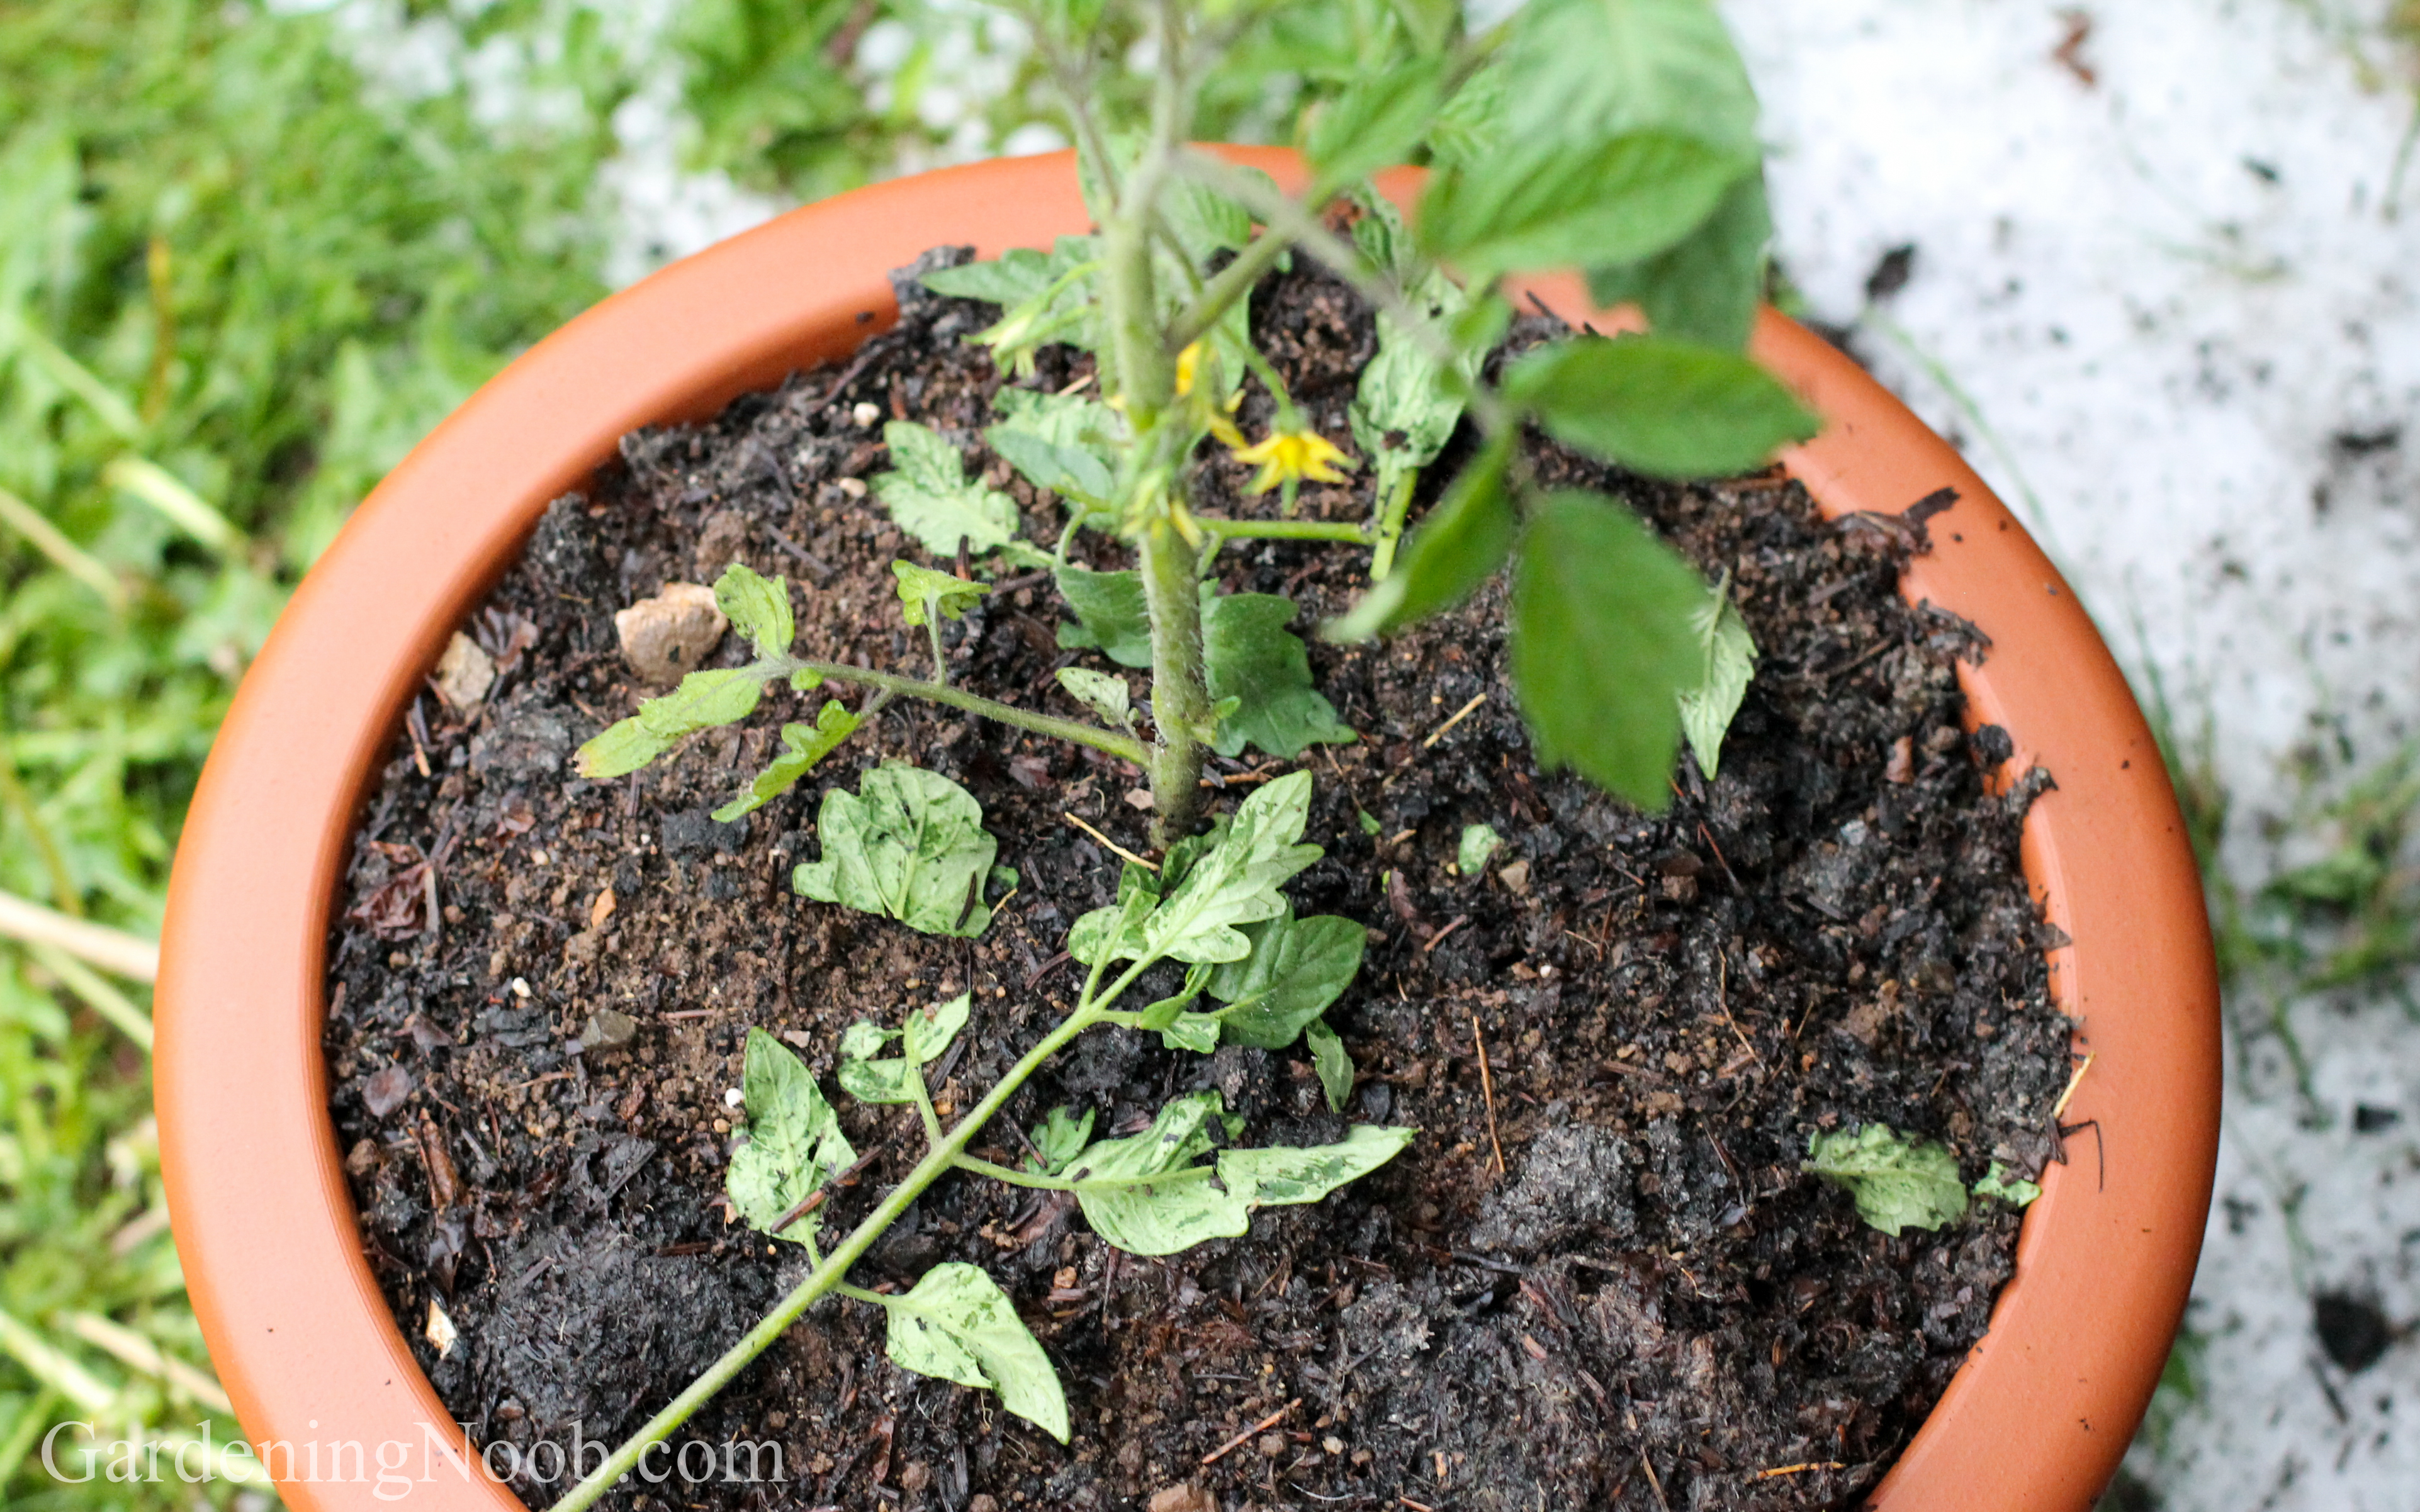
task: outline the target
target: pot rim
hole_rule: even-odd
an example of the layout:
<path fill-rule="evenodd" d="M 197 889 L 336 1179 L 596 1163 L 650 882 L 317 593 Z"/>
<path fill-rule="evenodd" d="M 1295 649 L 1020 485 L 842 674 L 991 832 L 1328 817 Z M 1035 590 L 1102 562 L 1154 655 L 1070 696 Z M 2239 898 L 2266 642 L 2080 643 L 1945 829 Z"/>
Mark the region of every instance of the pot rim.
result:
<path fill-rule="evenodd" d="M 203 772 L 174 864 L 163 942 L 155 1074 L 163 1177 L 192 1301 L 217 1369 L 253 1442 L 406 1443 L 414 1506 L 522 1512 L 518 1497 L 479 1473 L 402 1337 L 365 1258 L 331 1119 L 320 1043 L 326 939 L 355 816 L 406 706 L 454 628 L 511 561 L 549 501 L 578 486 L 638 425 L 702 418 L 793 370 L 841 358 L 896 316 L 885 271 L 974 227 L 979 256 L 1086 228 L 1070 152 L 927 172 L 800 208 L 665 269 L 577 317 L 513 363 L 436 429 L 374 490 L 297 591 L 237 694 Z M 1954 610 L 1993 639 L 1982 665 L 1959 664 L 1973 720 L 2002 725 L 2017 745 L 2006 773 L 2045 765 L 2058 785 L 2037 800 L 2024 827 L 2023 863 L 2048 917 L 2072 942 L 2049 952 L 2052 992 L 2094 1059 L 2069 1103 L 2070 1125 L 2095 1124 L 2101 1160 L 2048 1168 L 1986 1334 L 1868 1504 L 1886 1508 L 2088 1508 L 2115 1470 L 2156 1383 L 2190 1288 L 2214 1175 L 2220 1074 L 2216 974 L 2197 870 L 2158 748 L 2115 661 L 2064 580 L 1972 469 L 1847 357 L 1768 308 L 1751 348 L 1827 420 L 1823 434 L 1782 458 L 1828 515 L 1896 514 L 1947 487 L 1958 496 L 1902 579 L 1903 594 Z M 394 1504 L 393 1484 L 286 1478 L 280 1489 L 301 1512 L 361 1512 Z M 1578 278 L 1566 274 L 1515 286 L 1578 318 L 1592 309 Z M 1221 149 L 1298 188 L 1299 159 L 1280 149 Z M 1405 202 L 1418 175 L 1399 170 L 1381 186 Z"/>

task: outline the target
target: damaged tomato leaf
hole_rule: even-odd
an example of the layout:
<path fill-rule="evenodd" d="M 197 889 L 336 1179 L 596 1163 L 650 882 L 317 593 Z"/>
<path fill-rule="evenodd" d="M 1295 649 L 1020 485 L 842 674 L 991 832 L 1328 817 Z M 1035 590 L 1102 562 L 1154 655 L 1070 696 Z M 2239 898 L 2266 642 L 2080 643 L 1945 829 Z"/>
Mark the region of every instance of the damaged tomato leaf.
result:
<path fill-rule="evenodd" d="M 934 1266 L 905 1295 L 863 1294 L 887 1311 L 887 1354 L 896 1365 L 922 1374 L 999 1393 L 1005 1410 L 1036 1425 L 1064 1444 L 1071 1431 L 1063 1391 L 1047 1353 L 1018 1317 L 1013 1303 L 986 1273 L 972 1264 L 952 1261 Z"/>
<path fill-rule="evenodd" d="M 849 1026 L 841 1042 L 837 1078 L 843 1089 L 861 1101 L 876 1103 L 905 1103 L 917 1100 L 914 1079 L 922 1075 L 921 1068 L 939 1057 L 965 1026 L 970 1012 L 971 995 L 963 993 L 943 1003 L 909 1011 L 903 1029 L 888 1030 L 862 1019 Z M 876 1058 L 893 1040 L 901 1042 L 900 1056 Z"/>
<path fill-rule="evenodd" d="M 1306 1027 L 1303 1037 L 1312 1055 L 1314 1069 L 1322 1085 L 1328 1108 L 1333 1113 L 1343 1114 L 1355 1081 L 1355 1066 L 1340 1037 L 1324 1020 L 1315 1020 Z"/>
<path fill-rule="evenodd" d="M 1121 878 L 1120 903 L 1084 914 L 1071 931 L 1066 949 L 1079 961 L 1094 964 L 1107 949 L 1109 961 L 1173 959 L 1194 964 L 1242 961 L 1251 953 L 1252 940 L 1235 927 L 1279 917 L 1289 908 L 1279 887 L 1325 854 L 1321 847 L 1297 843 L 1308 819 L 1311 776 L 1299 770 L 1263 785 L 1242 803 L 1221 838 L 1191 864 L 1164 901 L 1149 873 L 1130 863 Z"/>
<path fill-rule="evenodd" d="M 1218 718 L 1213 747 L 1221 756 L 1236 756 L 1249 744 L 1281 760 L 1293 761 L 1312 744 L 1352 743 L 1358 736 L 1340 720 L 1331 702 L 1315 688 L 1303 641 L 1287 628 L 1297 613 L 1294 601 L 1278 595 L 1256 594 L 1206 595 L 1201 622 L 1207 687 L 1212 701 L 1236 700 L 1235 708 Z"/>
<path fill-rule="evenodd" d="M 1842 1187 L 1854 1196 L 1859 1216 L 1869 1226 L 1894 1237 L 1909 1226 L 1933 1231 L 1963 1216 L 1969 1204 L 1967 1191 L 1960 1178 L 1955 1158 L 1939 1143 L 1914 1140 L 1885 1124 L 1871 1123 L 1854 1133 L 1843 1131 L 1816 1134 L 1810 1141 L 1810 1157 L 1800 1168 Z"/>
<path fill-rule="evenodd" d="M 1414 1129 L 1357 1126 L 1342 1143 L 1305 1149 L 1283 1147 L 1218 1150 L 1215 1164 L 1196 1164 L 1213 1151 L 1219 1134 L 1232 1137 L 1242 1122 L 1224 1114 L 1221 1095 L 1214 1088 L 1180 1096 L 1164 1106 L 1150 1128 L 1136 1135 L 1095 1143 L 1067 1167 L 1067 1175 L 1087 1220 L 1105 1241 L 1129 1253 L 1149 1257 L 1173 1254 L 1210 1238 L 1239 1236 L 1249 1231 L 1249 1211 L 1262 1206 L 1314 1202 L 1384 1164 L 1418 1135 Z"/>
<path fill-rule="evenodd" d="M 998 842 L 982 826 L 982 808 L 968 791 L 941 774 L 892 762 L 865 774 L 855 795 L 838 787 L 826 792 L 817 821 L 822 856 L 794 869 L 793 888 L 802 896 L 898 919 L 923 933 L 975 937 L 988 927 L 991 912 L 982 893 L 993 872 Z"/>
<path fill-rule="evenodd" d="M 786 792 L 861 727 L 862 721 L 836 701 L 827 700 L 819 712 L 814 727 L 794 722 L 783 725 L 780 733 L 785 748 L 752 782 L 747 793 L 712 811 L 712 817 L 719 823 L 730 823 Z"/>
<path fill-rule="evenodd" d="M 1078 617 L 1077 624 L 1059 625 L 1057 642 L 1064 649 L 1096 648 L 1120 666 L 1147 669 L 1152 661 L 1150 625 L 1145 593 L 1139 571 L 1097 572 L 1076 566 L 1058 567 L 1054 578 L 1063 597 Z"/>
<path fill-rule="evenodd" d="M 857 1157 L 812 1073 L 794 1053 L 761 1028 L 751 1027 L 746 1041 L 742 1092 L 748 1121 L 749 1140 L 733 1154 L 726 1178 L 726 1191 L 738 1216 L 757 1230 L 797 1242 L 810 1243 L 818 1220 L 810 1212 L 777 1232 L 774 1227 Z"/>

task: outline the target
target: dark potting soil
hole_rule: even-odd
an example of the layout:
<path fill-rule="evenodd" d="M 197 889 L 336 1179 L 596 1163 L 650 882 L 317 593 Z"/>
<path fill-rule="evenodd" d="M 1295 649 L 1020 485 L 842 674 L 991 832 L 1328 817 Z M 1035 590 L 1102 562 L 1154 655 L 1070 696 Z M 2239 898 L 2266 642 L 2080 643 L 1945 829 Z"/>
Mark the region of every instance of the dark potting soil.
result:
<path fill-rule="evenodd" d="M 1064 1196 L 947 1177 L 852 1273 L 870 1287 L 967 1259 L 1001 1282 L 1063 1372 L 1076 1427 L 1065 1448 L 974 1392 L 892 1366 L 877 1308 L 834 1300 L 812 1312 L 675 1441 L 779 1444 L 783 1481 L 631 1484 L 618 1506 L 925 1508 L 1823 1507 L 1849 1504 L 1885 1471 L 1978 1337 L 2010 1264 L 2018 1215 L 1988 1201 L 1943 1231 L 1884 1236 L 1800 1165 L 1812 1134 L 1877 1121 L 1947 1143 L 1971 1181 L 1993 1160 L 2037 1173 L 2070 1059 L 2016 844 L 2035 780 L 1989 792 L 2006 735 L 1962 733 L 1953 661 L 1986 654 L 1970 625 L 1897 596 L 1899 568 L 1926 541 L 1924 515 L 1827 522 L 1778 474 L 1685 488 L 1621 476 L 1540 443 L 1539 471 L 1626 496 L 1712 578 L 1726 572 L 1763 656 L 1712 783 L 1684 763 L 1669 810 L 1650 816 L 1533 764 L 1505 671 L 1504 588 L 1381 647 L 1311 646 L 1319 686 L 1361 739 L 1308 751 L 1321 860 L 1291 887 L 1299 908 L 1364 921 L 1367 964 L 1331 1016 L 1359 1071 L 1350 1117 L 1423 1131 L 1396 1161 L 1315 1207 L 1263 1210 L 1249 1236 L 1148 1261 L 1109 1250 Z M 616 649 L 614 609 L 736 560 L 791 579 L 804 654 L 921 672 L 924 634 L 902 626 L 890 562 L 920 558 L 861 484 L 885 465 L 879 421 L 906 417 L 946 430 L 1047 543 L 1063 517 L 981 443 L 999 377 L 964 337 L 993 312 L 903 285 L 903 320 L 842 370 L 803 374 L 702 425 L 633 434 L 590 494 L 560 500 L 467 630 L 503 669 L 471 717 L 419 696 L 364 816 L 331 944 L 331 1100 L 374 1269 L 423 1366 L 476 1442 L 533 1450 L 518 1487 L 535 1506 L 561 1493 L 556 1445 L 620 1439 L 713 1359 L 804 1273 L 802 1253 L 734 1225 L 720 1203 L 746 1030 L 777 1032 L 828 1079 L 845 1026 L 971 989 L 980 1006 L 939 1099 L 965 1107 L 1055 1021 L 1079 983 L 1059 952 L 1074 918 L 1112 899 L 1119 863 L 1066 814 L 1137 850 L 1147 844 L 1139 773 L 1110 758 L 902 700 L 791 795 L 729 825 L 707 817 L 766 762 L 775 729 L 827 697 L 776 691 L 744 728 L 704 733 L 654 770 L 603 784 L 571 776 L 570 752 L 644 696 Z M 971 789 L 1022 885 L 981 940 L 945 940 L 792 895 L 821 794 L 886 759 L 923 764 Z M 1099 1030 L 1035 1079 L 981 1144 L 1014 1161 L 1017 1129 L 1066 1102 L 1125 1134 L 1182 1090 L 1216 1086 L 1255 1146 L 1342 1138 L 1304 1049 L 1167 1052 L 1151 1036 Z M 1373 324 L 1341 285 L 1295 272 L 1260 291 L 1257 336 L 1324 433 L 1337 438 Z M 1107 662 L 1060 649 L 1047 579 L 1019 575 L 947 633 L 960 684 L 1067 715 L 1052 669 Z M 1232 548 L 1218 563 L 1225 589 L 1291 594 L 1306 627 L 1347 607 L 1367 563 L 1359 551 L 1289 543 Z M 825 1213 L 844 1232 L 915 1158 L 914 1115 L 835 1097 L 850 1139 L 879 1156 Z M 1208 509 L 1262 515 L 1238 464 L 1208 467 Z M 1465 825 L 1485 823 L 1505 841 L 1478 877 L 1451 867 Z M 1229 801 L 1283 767 L 1258 754 L 1213 764 Z M 1306 516 L 1364 518 L 1359 486 L 1305 488 Z M 1089 374 L 1089 357 L 1053 347 L 1033 382 L 1057 390 Z M 427 1341 L 434 1305 L 458 1335 L 444 1352 Z M 1242 419 L 1258 435 L 1271 406 L 1254 385 Z"/>

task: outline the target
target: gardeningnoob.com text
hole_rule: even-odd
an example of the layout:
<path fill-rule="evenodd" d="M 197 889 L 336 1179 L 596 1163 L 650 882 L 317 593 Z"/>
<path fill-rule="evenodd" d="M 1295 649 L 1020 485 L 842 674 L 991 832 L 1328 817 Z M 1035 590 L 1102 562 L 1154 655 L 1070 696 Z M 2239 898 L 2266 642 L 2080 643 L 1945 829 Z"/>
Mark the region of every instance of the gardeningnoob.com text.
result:
<path fill-rule="evenodd" d="M 110 1433 L 92 1421 L 68 1420 L 54 1424 L 40 1442 L 39 1460 L 52 1478 L 64 1484 L 114 1483 L 354 1484 L 370 1486 L 380 1501 L 403 1501 L 416 1487 L 482 1477 L 502 1485 L 573 1482 L 600 1468 L 615 1447 L 612 1442 L 587 1439 L 575 1422 L 567 1443 L 547 1438 L 526 1444 L 501 1440 L 475 1448 L 467 1424 L 445 1429 L 424 1423 L 419 1440 L 216 1440 L 211 1422 L 197 1423 L 195 1433 Z M 772 1442 L 691 1440 L 677 1446 L 661 1441 L 650 1446 L 629 1475 L 648 1484 L 779 1483 L 786 1479 L 783 1445 Z"/>

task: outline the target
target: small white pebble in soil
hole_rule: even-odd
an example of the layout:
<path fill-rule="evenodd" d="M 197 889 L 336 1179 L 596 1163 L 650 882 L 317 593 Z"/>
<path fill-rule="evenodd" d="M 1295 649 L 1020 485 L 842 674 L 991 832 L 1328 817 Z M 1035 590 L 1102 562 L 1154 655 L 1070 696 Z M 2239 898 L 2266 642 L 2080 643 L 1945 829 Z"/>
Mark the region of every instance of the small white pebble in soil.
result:
<path fill-rule="evenodd" d="M 838 486 L 845 495 L 852 499 L 863 498 L 867 492 L 867 486 L 862 479 L 852 477 L 844 477 L 838 481 Z"/>
<path fill-rule="evenodd" d="M 516 997 L 526 1000 L 532 996 L 532 989 L 523 977 L 514 977 L 510 983 L 510 990 Z"/>
<path fill-rule="evenodd" d="M 744 1095 L 739 1088 L 727 1088 L 723 1094 L 723 1102 L 727 1107 L 735 1109 L 740 1108 L 744 1103 Z"/>
<path fill-rule="evenodd" d="M 429 1303 L 427 1317 L 423 1335 L 432 1348 L 436 1349 L 441 1358 L 448 1357 L 458 1337 L 455 1325 L 437 1301 L 432 1298 Z"/>
<path fill-rule="evenodd" d="M 870 427 L 877 422 L 881 414 L 880 407 L 870 401 L 860 401 L 852 409 L 851 417 L 854 424 L 861 427 Z"/>

